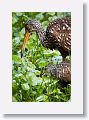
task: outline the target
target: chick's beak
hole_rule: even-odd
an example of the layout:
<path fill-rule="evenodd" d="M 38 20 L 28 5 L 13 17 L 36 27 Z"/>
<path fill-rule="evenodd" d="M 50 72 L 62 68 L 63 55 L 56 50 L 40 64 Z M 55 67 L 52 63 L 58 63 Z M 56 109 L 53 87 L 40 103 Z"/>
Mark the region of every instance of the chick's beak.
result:
<path fill-rule="evenodd" d="M 25 30 L 24 40 L 21 50 L 21 59 L 23 56 L 23 54 L 25 50 L 26 46 L 26 45 L 31 34 L 28 30 Z"/>

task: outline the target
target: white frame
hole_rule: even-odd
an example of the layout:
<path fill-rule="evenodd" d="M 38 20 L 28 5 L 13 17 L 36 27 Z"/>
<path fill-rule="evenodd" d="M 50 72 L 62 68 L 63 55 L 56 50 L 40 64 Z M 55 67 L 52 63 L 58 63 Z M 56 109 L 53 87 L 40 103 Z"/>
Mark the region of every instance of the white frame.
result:
<path fill-rule="evenodd" d="M 7 114 L 83 114 L 83 5 L 81 0 L 64 0 L 60 1 L 40 0 L 30 0 L 26 2 L 25 0 L 21 2 L 21 0 L 8 0 L 7 2 L 4 0 L 2 1 L 2 5 L 0 9 L 0 34 L 1 45 L 0 49 L 1 53 L 1 57 L 0 68 L 2 73 L 1 74 L 0 79 L 1 77 L 0 84 L 0 88 L 2 92 L 0 96 L 1 100 L 2 103 L 0 108 L 2 113 Z M 72 60 L 71 61 L 71 65 L 72 73 L 71 77 L 72 81 L 71 94 L 71 102 L 12 102 L 12 12 L 54 12 L 52 11 L 59 12 L 71 12 L 71 17 L 72 21 L 71 32 L 72 33 L 71 38 L 72 42 L 71 51 L 72 51 L 71 56 Z M 6 4 L 6 5 L 4 8 L 3 6 Z"/>

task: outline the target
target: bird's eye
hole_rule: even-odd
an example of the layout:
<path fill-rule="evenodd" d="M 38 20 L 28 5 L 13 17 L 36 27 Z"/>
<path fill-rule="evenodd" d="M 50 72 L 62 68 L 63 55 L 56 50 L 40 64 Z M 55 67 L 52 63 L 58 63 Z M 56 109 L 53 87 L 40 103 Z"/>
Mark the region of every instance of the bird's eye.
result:
<path fill-rule="evenodd" d="M 29 28 L 29 25 L 27 23 L 27 28 Z"/>

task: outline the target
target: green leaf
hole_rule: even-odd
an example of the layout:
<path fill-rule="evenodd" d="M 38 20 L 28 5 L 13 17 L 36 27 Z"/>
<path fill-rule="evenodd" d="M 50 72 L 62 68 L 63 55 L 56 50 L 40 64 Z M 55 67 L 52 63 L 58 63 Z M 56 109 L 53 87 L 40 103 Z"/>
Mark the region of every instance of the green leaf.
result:
<path fill-rule="evenodd" d="M 35 75 L 40 75 L 41 73 L 41 71 L 35 70 Z"/>
<path fill-rule="evenodd" d="M 29 90 L 30 88 L 28 84 L 29 83 L 25 83 L 21 85 L 23 90 Z"/>
<path fill-rule="evenodd" d="M 48 12 L 49 15 L 54 16 L 55 14 L 55 12 Z"/>
<path fill-rule="evenodd" d="M 21 58 L 16 55 L 12 55 L 12 59 L 13 61 L 18 63 L 21 62 Z"/>
<path fill-rule="evenodd" d="M 42 83 L 42 78 L 38 77 L 33 77 L 32 80 L 32 86 L 35 86 L 41 83 Z"/>
<path fill-rule="evenodd" d="M 13 96 L 12 98 L 12 102 L 18 102 L 16 98 Z"/>
<path fill-rule="evenodd" d="M 49 97 L 47 96 L 43 94 L 43 95 L 40 96 L 36 98 L 36 101 L 40 102 L 43 101 L 44 101 Z"/>
<path fill-rule="evenodd" d="M 43 19 L 43 17 L 44 17 L 42 13 L 36 15 L 36 19 L 39 19 L 37 20 L 41 19 L 40 20 Z"/>
<path fill-rule="evenodd" d="M 47 64 L 47 62 L 43 60 L 42 60 L 38 63 L 39 67 L 45 67 Z"/>

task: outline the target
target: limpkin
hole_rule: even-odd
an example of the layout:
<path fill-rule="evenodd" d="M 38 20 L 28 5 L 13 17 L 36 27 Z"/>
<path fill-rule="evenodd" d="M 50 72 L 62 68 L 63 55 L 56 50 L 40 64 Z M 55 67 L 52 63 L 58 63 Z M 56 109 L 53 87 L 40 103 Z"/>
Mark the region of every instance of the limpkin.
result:
<path fill-rule="evenodd" d="M 24 40 L 22 48 L 22 53 L 23 53 L 24 50 L 26 46 L 28 40 L 30 36 L 33 31 L 37 31 L 35 32 L 37 33 L 40 40 L 43 46 L 52 50 L 55 49 L 59 50 L 62 56 L 63 60 L 64 61 L 66 57 L 66 56 L 71 54 L 71 18 L 72 17 L 68 16 L 63 18 L 58 18 L 51 22 L 49 24 L 46 30 L 46 32 L 43 28 L 41 24 L 42 23 L 37 22 L 39 21 L 33 20 L 28 20 L 25 25 L 25 33 Z M 21 53 L 21 57 L 22 55 Z"/>
<path fill-rule="evenodd" d="M 48 70 L 46 71 L 58 79 L 59 81 L 67 83 L 71 83 L 71 63 L 68 61 L 64 61 L 59 64 L 55 65 L 53 65 L 49 64 L 46 69 Z"/>
<path fill-rule="evenodd" d="M 60 89 L 60 91 L 65 93 L 64 87 L 67 87 L 67 85 L 71 84 L 71 63 L 68 61 L 65 61 L 61 62 L 61 63 L 57 65 L 53 65 L 49 64 L 46 68 L 47 73 L 49 73 L 53 76 L 58 80 L 58 85 Z"/>

